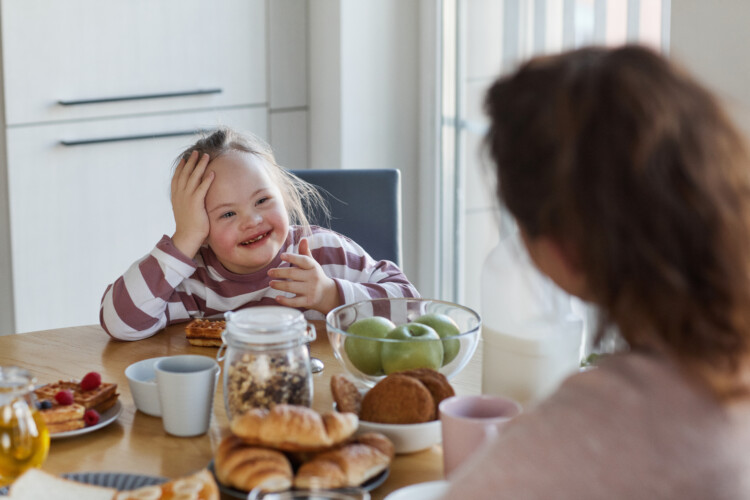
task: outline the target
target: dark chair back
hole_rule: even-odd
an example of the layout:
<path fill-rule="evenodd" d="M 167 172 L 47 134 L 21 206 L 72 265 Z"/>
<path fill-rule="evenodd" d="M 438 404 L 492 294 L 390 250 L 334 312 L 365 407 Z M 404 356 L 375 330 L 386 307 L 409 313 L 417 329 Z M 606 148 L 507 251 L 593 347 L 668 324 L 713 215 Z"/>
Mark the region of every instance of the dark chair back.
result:
<path fill-rule="evenodd" d="M 325 170 L 291 170 L 295 175 L 321 189 L 322 194 L 328 203 L 331 211 L 330 225 L 318 214 L 308 214 L 311 224 L 327 227 L 350 238 L 360 245 L 376 260 L 389 260 L 401 266 L 401 198 L 400 171 L 396 169 L 327 169 Z"/>

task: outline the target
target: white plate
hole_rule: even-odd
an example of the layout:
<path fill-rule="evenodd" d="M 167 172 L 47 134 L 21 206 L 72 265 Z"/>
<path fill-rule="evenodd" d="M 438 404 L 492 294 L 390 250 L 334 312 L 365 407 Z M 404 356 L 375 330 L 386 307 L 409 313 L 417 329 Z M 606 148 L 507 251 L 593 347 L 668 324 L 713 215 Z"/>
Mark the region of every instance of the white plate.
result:
<path fill-rule="evenodd" d="M 112 423 L 116 420 L 122 411 L 122 403 L 118 400 L 112 407 L 104 412 L 100 416 L 100 421 L 94 425 L 73 430 L 50 434 L 50 439 L 59 439 L 66 438 L 88 433 L 95 431 Z"/>
<path fill-rule="evenodd" d="M 435 481 L 420 483 L 401 488 L 388 494 L 384 500 L 431 500 L 438 499 L 447 492 L 449 483 L 445 480 Z"/>

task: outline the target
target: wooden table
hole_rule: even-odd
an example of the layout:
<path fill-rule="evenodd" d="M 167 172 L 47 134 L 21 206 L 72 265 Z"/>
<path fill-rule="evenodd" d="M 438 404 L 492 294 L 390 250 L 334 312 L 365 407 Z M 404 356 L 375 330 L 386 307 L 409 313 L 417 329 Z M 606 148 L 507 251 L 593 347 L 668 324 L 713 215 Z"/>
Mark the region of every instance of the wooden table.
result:
<path fill-rule="evenodd" d="M 183 324 L 169 327 L 150 338 L 135 342 L 114 341 L 97 325 L 92 325 L 5 336 L 0 336 L 0 366 L 16 365 L 30 370 L 40 384 L 68 379 L 79 379 L 89 371 L 100 371 L 103 381 L 117 383 L 123 410 L 117 422 L 96 431 L 74 437 L 52 440 L 49 456 L 42 469 L 55 474 L 85 471 L 112 471 L 136 474 L 155 475 L 173 478 L 189 474 L 207 466 L 220 440 L 228 431 L 221 384 L 216 395 L 210 429 L 206 435 L 190 438 L 173 437 L 165 433 L 160 419 L 136 411 L 124 372 L 127 366 L 139 360 L 160 356 L 183 354 L 198 354 L 216 357 L 216 348 L 190 346 L 185 337 Z M 385 483 L 371 493 L 373 499 L 381 499 L 394 490 L 410 484 L 442 479 L 442 454 L 440 446 L 436 445 L 430 449 L 412 454 L 397 456 Z M 318 337 L 311 347 L 312 354 L 325 362 L 325 370 L 314 376 L 314 408 L 322 413 L 333 407 L 328 381 L 332 375 L 344 371 L 334 356 L 325 333 L 323 322 L 316 322 Z M 478 394 L 481 380 L 481 354 L 479 348 L 471 363 L 452 382 L 457 394 Z"/>

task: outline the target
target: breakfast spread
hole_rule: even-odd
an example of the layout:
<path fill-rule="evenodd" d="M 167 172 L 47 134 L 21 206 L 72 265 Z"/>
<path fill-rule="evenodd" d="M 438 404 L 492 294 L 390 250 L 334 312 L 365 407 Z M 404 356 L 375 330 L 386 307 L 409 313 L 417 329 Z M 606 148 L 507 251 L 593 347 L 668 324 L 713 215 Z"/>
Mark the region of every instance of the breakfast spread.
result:
<path fill-rule="evenodd" d="M 221 335 L 226 326 L 226 320 L 194 319 L 186 325 L 185 330 L 187 340 L 191 345 L 205 347 L 220 347 L 223 343 Z"/>
<path fill-rule="evenodd" d="M 394 456 L 394 446 L 383 434 L 371 433 L 353 436 L 358 426 L 358 417 L 351 413 L 330 412 L 322 415 L 308 407 L 282 404 L 269 409 L 254 409 L 232 419 L 230 427 L 232 434 L 224 438 L 218 447 L 215 456 L 216 475 L 221 483 L 244 491 L 260 488 L 266 491 L 282 491 L 292 488 L 337 488 L 358 486 L 381 473 L 389 466 Z"/>
<path fill-rule="evenodd" d="M 100 374 L 96 372 L 89 372 L 80 381 L 61 381 L 44 385 L 36 388 L 34 392 L 39 403 L 39 412 L 50 433 L 54 434 L 79 429 L 97 424 L 102 413 L 114 406 L 118 399 L 117 384 L 102 382 Z"/>
<path fill-rule="evenodd" d="M 420 423 L 435 420 L 438 415 L 438 406 L 441 401 L 456 394 L 444 375 L 432 369 L 422 368 L 399 372 L 386 376 L 362 396 L 355 384 L 342 375 L 334 375 L 331 379 L 331 392 L 338 408 L 359 408 L 358 416 L 364 421 L 382 423 L 401 424 Z"/>
<path fill-rule="evenodd" d="M 212 475 L 208 470 L 204 469 L 192 475 L 169 481 L 159 485 L 147 486 L 128 491 L 119 492 L 113 488 L 87 484 L 59 477 L 40 470 L 32 468 L 28 470 L 14 482 L 10 489 L 9 500 L 37 500 L 43 498 L 50 500 L 82 499 L 91 500 L 219 500 L 219 493 L 217 485 Z"/>

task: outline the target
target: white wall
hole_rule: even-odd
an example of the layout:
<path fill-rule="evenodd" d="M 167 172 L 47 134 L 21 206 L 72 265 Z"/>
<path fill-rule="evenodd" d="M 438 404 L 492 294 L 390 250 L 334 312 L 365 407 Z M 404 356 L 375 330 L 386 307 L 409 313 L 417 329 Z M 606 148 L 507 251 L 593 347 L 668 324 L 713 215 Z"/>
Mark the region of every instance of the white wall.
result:
<path fill-rule="evenodd" d="M 746 136 L 750 136 L 750 56 L 750 31 L 747 26 L 750 19 L 750 0 L 723 0 L 716 2 L 701 0 L 672 0 L 671 15 L 671 33 L 670 56 L 683 65 L 705 84 L 709 86 L 726 103 L 726 108 L 745 132 Z"/>
<path fill-rule="evenodd" d="M 399 168 L 402 174 L 403 224 L 403 269 L 417 287 L 421 288 L 417 271 L 419 214 L 418 179 L 420 140 L 419 133 L 419 2 L 398 0 L 316 0 L 309 3 L 310 139 L 310 168 Z"/>

